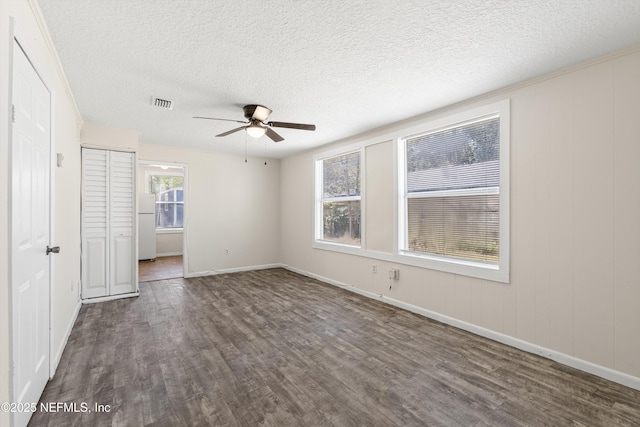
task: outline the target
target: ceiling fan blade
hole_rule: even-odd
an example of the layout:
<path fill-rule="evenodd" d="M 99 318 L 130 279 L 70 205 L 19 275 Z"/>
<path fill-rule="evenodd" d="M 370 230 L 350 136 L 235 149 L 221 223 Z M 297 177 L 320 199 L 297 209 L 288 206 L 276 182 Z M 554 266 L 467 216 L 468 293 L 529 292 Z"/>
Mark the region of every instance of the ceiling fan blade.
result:
<path fill-rule="evenodd" d="M 315 131 L 316 127 L 315 125 L 311 124 L 287 123 L 289 122 L 268 122 L 267 125 L 274 127 L 287 128 L 303 130 Z"/>
<path fill-rule="evenodd" d="M 261 105 L 256 105 L 252 117 L 252 119 L 256 119 L 262 122 L 264 122 L 271 113 L 273 111 Z"/>
<path fill-rule="evenodd" d="M 247 123 L 249 122 L 230 119 L 217 118 L 207 117 L 195 116 L 192 118 L 201 119 L 215 120 L 222 121 L 227 121 L 239 123 Z"/>
<path fill-rule="evenodd" d="M 245 126 L 242 126 L 220 134 L 216 135 L 216 137 L 223 137 L 231 134 L 241 130 L 245 129 Z"/>
<path fill-rule="evenodd" d="M 264 129 L 266 129 L 266 135 L 275 142 L 279 142 L 285 140 L 280 135 L 268 127 Z"/>

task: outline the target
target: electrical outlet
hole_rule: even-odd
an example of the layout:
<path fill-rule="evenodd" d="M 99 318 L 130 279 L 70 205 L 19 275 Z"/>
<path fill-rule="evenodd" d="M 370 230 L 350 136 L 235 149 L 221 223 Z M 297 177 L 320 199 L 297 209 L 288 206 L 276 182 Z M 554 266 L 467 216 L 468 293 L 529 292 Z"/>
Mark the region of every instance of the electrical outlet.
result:
<path fill-rule="evenodd" d="M 229 249 L 225 249 L 225 255 L 229 255 Z"/>
<path fill-rule="evenodd" d="M 377 266 L 378 265 L 374 264 L 372 266 L 372 272 L 373 274 L 377 274 Z"/>

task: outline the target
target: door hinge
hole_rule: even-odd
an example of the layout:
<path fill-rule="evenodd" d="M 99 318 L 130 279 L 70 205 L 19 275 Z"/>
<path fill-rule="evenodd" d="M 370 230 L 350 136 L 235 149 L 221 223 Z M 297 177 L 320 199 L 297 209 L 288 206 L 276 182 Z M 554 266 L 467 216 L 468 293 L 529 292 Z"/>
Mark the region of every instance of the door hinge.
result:
<path fill-rule="evenodd" d="M 11 117 L 12 123 L 15 123 L 15 106 L 16 105 L 12 104 L 12 114 L 11 112 L 12 119 Z"/>

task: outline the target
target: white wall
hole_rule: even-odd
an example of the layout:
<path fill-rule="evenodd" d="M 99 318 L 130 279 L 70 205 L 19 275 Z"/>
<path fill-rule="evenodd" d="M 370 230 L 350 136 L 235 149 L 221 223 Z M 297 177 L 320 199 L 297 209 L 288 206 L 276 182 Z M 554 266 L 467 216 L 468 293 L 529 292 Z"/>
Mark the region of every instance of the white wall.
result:
<path fill-rule="evenodd" d="M 367 252 L 364 257 L 313 249 L 313 155 L 322 149 L 282 160 L 281 261 L 292 268 L 394 299 L 466 324 L 561 354 L 583 365 L 595 364 L 598 371 L 615 370 L 614 374 L 640 386 L 640 166 L 640 117 L 638 107 L 640 96 L 640 47 L 479 98 L 389 128 L 335 144 L 344 146 L 360 139 L 379 143 L 366 148 L 366 232 Z M 375 138 L 391 131 L 504 98 L 511 98 L 511 283 L 505 284 L 397 264 L 401 271 L 399 280 L 390 291 L 386 271 L 392 264 L 375 259 L 376 253 L 391 254 L 393 246 L 393 143 Z M 371 274 L 374 262 L 382 274 Z"/>
<path fill-rule="evenodd" d="M 183 232 L 161 232 L 156 235 L 156 257 L 170 256 L 181 255 L 183 252 Z"/>
<path fill-rule="evenodd" d="M 52 258 L 51 330 L 52 338 L 52 350 L 51 357 L 54 363 L 60 356 L 78 307 L 80 275 L 80 153 L 79 138 L 81 119 L 61 69 L 45 28 L 41 24 L 39 10 L 32 2 L 0 0 L 0 108 L 0 207 L 0 295 L 0 402 L 11 402 L 10 380 L 12 376 L 10 366 L 11 359 L 9 277 L 8 250 L 10 246 L 8 239 L 9 223 L 8 212 L 10 188 L 9 183 L 10 167 L 8 137 L 10 133 L 8 118 L 11 61 L 10 48 L 13 42 L 10 35 L 10 17 L 15 17 L 17 30 L 22 34 L 38 70 L 52 91 L 53 114 L 52 129 L 56 152 L 62 153 L 65 159 L 64 167 L 53 169 L 55 184 L 53 191 L 55 205 L 52 243 L 61 247 L 61 253 Z M 0 410 L 0 425 L 9 425 L 9 414 Z"/>
<path fill-rule="evenodd" d="M 244 158 L 210 152 L 144 144 L 140 144 L 138 160 L 186 164 L 187 182 L 186 199 L 187 219 L 185 227 L 188 265 L 184 275 L 195 276 L 254 267 L 268 266 L 279 262 L 280 232 L 280 161 L 268 160 L 251 158 L 245 163 Z M 225 254 L 227 248 L 230 254 Z"/>
<path fill-rule="evenodd" d="M 83 147 L 110 150 L 136 152 L 138 148 L 139 140 L 139 132 L 134 130 L 109 127 L 95 123 L 85 122 L 82 127 L 81 134 L 81 143 Z"/>

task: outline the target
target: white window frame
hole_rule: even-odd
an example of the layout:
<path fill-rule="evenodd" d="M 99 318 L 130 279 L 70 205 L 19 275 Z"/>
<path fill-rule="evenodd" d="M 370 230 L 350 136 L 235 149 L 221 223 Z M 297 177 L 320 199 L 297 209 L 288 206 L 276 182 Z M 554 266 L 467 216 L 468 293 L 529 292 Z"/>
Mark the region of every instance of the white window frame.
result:
<path fill-rule="evenodd" d="M 145 192 L 151 194 L 150 181 L 151 176 L 175 176 L 184 178 L 184 182 L 186 183 L 186 179 L 184 173 L 170 172 L 166 171 L 145 171 Z M 185 222 L 184 213 L 184 206 L 183 209 L 183 227 L 165 228 L 155 228 L 157 234 L 175 234 L 184 232 L 184 220 Z M 186 199 L 181 203 L 185 206 Z M 183 200 L 184 198 L 184 187 L 183 189 Z M 156 200 L 155 204 L 159 203 Z"/>
<path fill-rule="evenodd" d="M 323 152 L 314 156 L 314 215 L 314 226 L 313 247 L 316 248 L 354 254 L 360 254 L 365 246 L 365 181 L 364 177 L 365 173 L 365 154 L 364 145 L 360 144 Z M 358 245 L 330 241 L 324 240 L 323 227 L 324 223 L 323 206 L 323 202 L 332 201 L 346 202 L 360 200 L 360 244 Z M 360 159 L 360 196 L 349 196 L 333 198 L 323 198 L 323 162 L 329 159 L 358 152 Z"/>
<path fill-rule="evenodd" d="M 395 254 L 402 259 L 402 263 L 479 278 L 507 283 L 509 282 L 509 260 L 510 256 L 509 233 L 509 208 L 510 204 L 509 200 L 510 118 L 510 100 L 505 100 L 479 107 L 431 121 L 417 127 L 411 127 L 410 133 L 395 140 L 396 144 L 397 194 Z M 500 187 L 491 189 L 500 195 L 499 231 L 500 241 L 500 252 L 498 264 L 489 264 L 407 251 L 407 213 L 406 208 L 408 199 L 417 196 L 407 192 L 406 159 L 406 140 L 418 135 L 437 131 L 465 124 L 476 119 L 493 115 L 498 114 L 500 118 Z M 477 194 L 477 190 L 457 190 L 457 195 L 470 194 Z M 487 189 L 482 189 L 483 194 L 487 194 Z M 432 196 L 442 196 L 441 192 Z"/>

